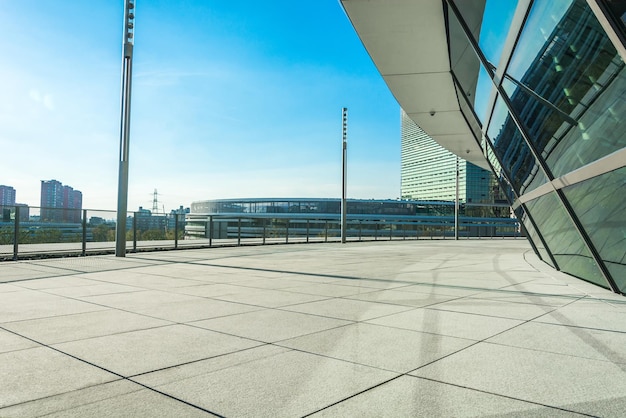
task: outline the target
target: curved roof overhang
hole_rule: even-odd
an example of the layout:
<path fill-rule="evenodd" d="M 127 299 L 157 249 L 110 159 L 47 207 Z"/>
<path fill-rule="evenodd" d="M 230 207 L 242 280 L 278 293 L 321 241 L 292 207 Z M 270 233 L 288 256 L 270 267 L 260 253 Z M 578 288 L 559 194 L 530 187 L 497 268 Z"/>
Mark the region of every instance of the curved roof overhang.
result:
<path fill-rule="evenodd" d="M 464 159 L 485 169 L 490 168 L 461 110 L 451 70 L 445 18 L 442 0 L 340 0 L 353 26 L 381 75 L 402 108 L 413 121 L 443 147 Z M 475 73 L 474 81 L 478 75 L 478 68 L 468 70 Z"/>

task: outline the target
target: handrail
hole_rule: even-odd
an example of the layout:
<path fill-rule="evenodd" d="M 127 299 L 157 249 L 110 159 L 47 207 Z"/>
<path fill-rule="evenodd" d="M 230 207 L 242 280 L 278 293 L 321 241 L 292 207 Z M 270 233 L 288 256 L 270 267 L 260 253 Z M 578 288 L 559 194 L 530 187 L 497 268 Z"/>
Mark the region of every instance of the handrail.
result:
<path fill-rule="evenodd" d="M 341 234 L 340 214 L 296 213 L 249 214 L 236 213 L 180 214 L 152 214 L 146 211 L 132 213 L 132 221 L 127 223 L 127 237 L 129 252 L 226 246 L 256 245 L 329 242 L 339 242 Z M 76 255 L 109 254 L 115 251 L 115 211 L 59 209 L 15 206 L 9 208 L 10 213 L 7 217 L 7 207 L 3 207 L 3 216 L 0 220 L 0 260 L 14 260 L 30 258 Z M 373 241 L 403 239 L 444 239 L 454 237 L 454 216 L 408 215 L 369 215 L 348 214 L 345 234 L 347 241 Z M 514 218 L 477 217 L 461 216 L 458 236 L 463 239 L 516 238 L 521 236 L 519 222 Z M 42 219 L 42 211 L 46 218 Z"/>

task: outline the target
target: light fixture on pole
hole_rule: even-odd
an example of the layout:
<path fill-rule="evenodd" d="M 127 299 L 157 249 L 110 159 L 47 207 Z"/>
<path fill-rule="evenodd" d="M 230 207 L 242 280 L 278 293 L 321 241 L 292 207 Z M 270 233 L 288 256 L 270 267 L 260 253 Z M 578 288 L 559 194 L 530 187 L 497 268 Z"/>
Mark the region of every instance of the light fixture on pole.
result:
<path fill-rule="evenodd" d="M 116 246 L 115 255 L 118 257 L 125 257 L 126 249 L 126 227 L 128 192 L 129 150 L 130 114 L 132 76 L 132 60 L 134 41 L 135 0 L 125 0 L 122 68 L 121 97 L 121 114 L 120 149 L 117 220 L 116 227 Z"/>
<path fill-rule="evenodd" d="M 347 108 L 343 107 L 342 110 L 342 188 L 341 211 L 341 242 L 346 243 L 347 227 L 347 157 Z"/>

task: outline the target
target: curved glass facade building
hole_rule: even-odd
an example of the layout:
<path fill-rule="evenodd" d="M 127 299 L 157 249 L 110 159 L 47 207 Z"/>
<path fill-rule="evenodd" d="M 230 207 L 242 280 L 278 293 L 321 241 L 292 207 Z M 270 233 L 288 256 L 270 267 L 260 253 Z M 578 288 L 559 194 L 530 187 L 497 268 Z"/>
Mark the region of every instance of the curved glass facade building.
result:
<path fill-rule="evenodd" d="M 347 14 L 378 69 L 401 106 L 412 120 L 441 145 L 470 162 L 494 172 L 518 217 L 523 223 L 532 246 L 543 261 L 564 272 L 622 294 L 626 293 L 626 106 L 626 2 L 607 0 L 341 0 Z"/>

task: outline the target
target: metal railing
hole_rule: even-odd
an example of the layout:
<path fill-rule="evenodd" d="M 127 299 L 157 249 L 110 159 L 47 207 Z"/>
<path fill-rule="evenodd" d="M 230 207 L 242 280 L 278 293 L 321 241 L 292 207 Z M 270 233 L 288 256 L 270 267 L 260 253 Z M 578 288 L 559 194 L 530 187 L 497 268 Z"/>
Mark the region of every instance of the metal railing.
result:
<path fill-rule="evenodd" d="M 228 246 L 328 242 L 341 242 L 341 220 L 339 214 L 182 214 L 178 213 L 162 214 L 153 214 L 148 211 L 140 211 L 128 216 L 126 229 L 127 252 L 150 251 L 171 249 Z M 0 229 L 0 260 L 15 260 L 29 258 L 61 256 L 84 256 L 90 254 L 110 254 L 115 252 L 116 224 L 116 211 L 44 208 L 17 206 L 1 208 Z M 454 239 L 454 217 L 448 216 L 348 215 L 345 236 L 347 241 L 366 241 L 420 239 Z M 520 229 L 516 218 L 490 218 L 460 217 L 459 237 L 463 239 L 502 238 L 516 238 L 520 236 Z"/>

